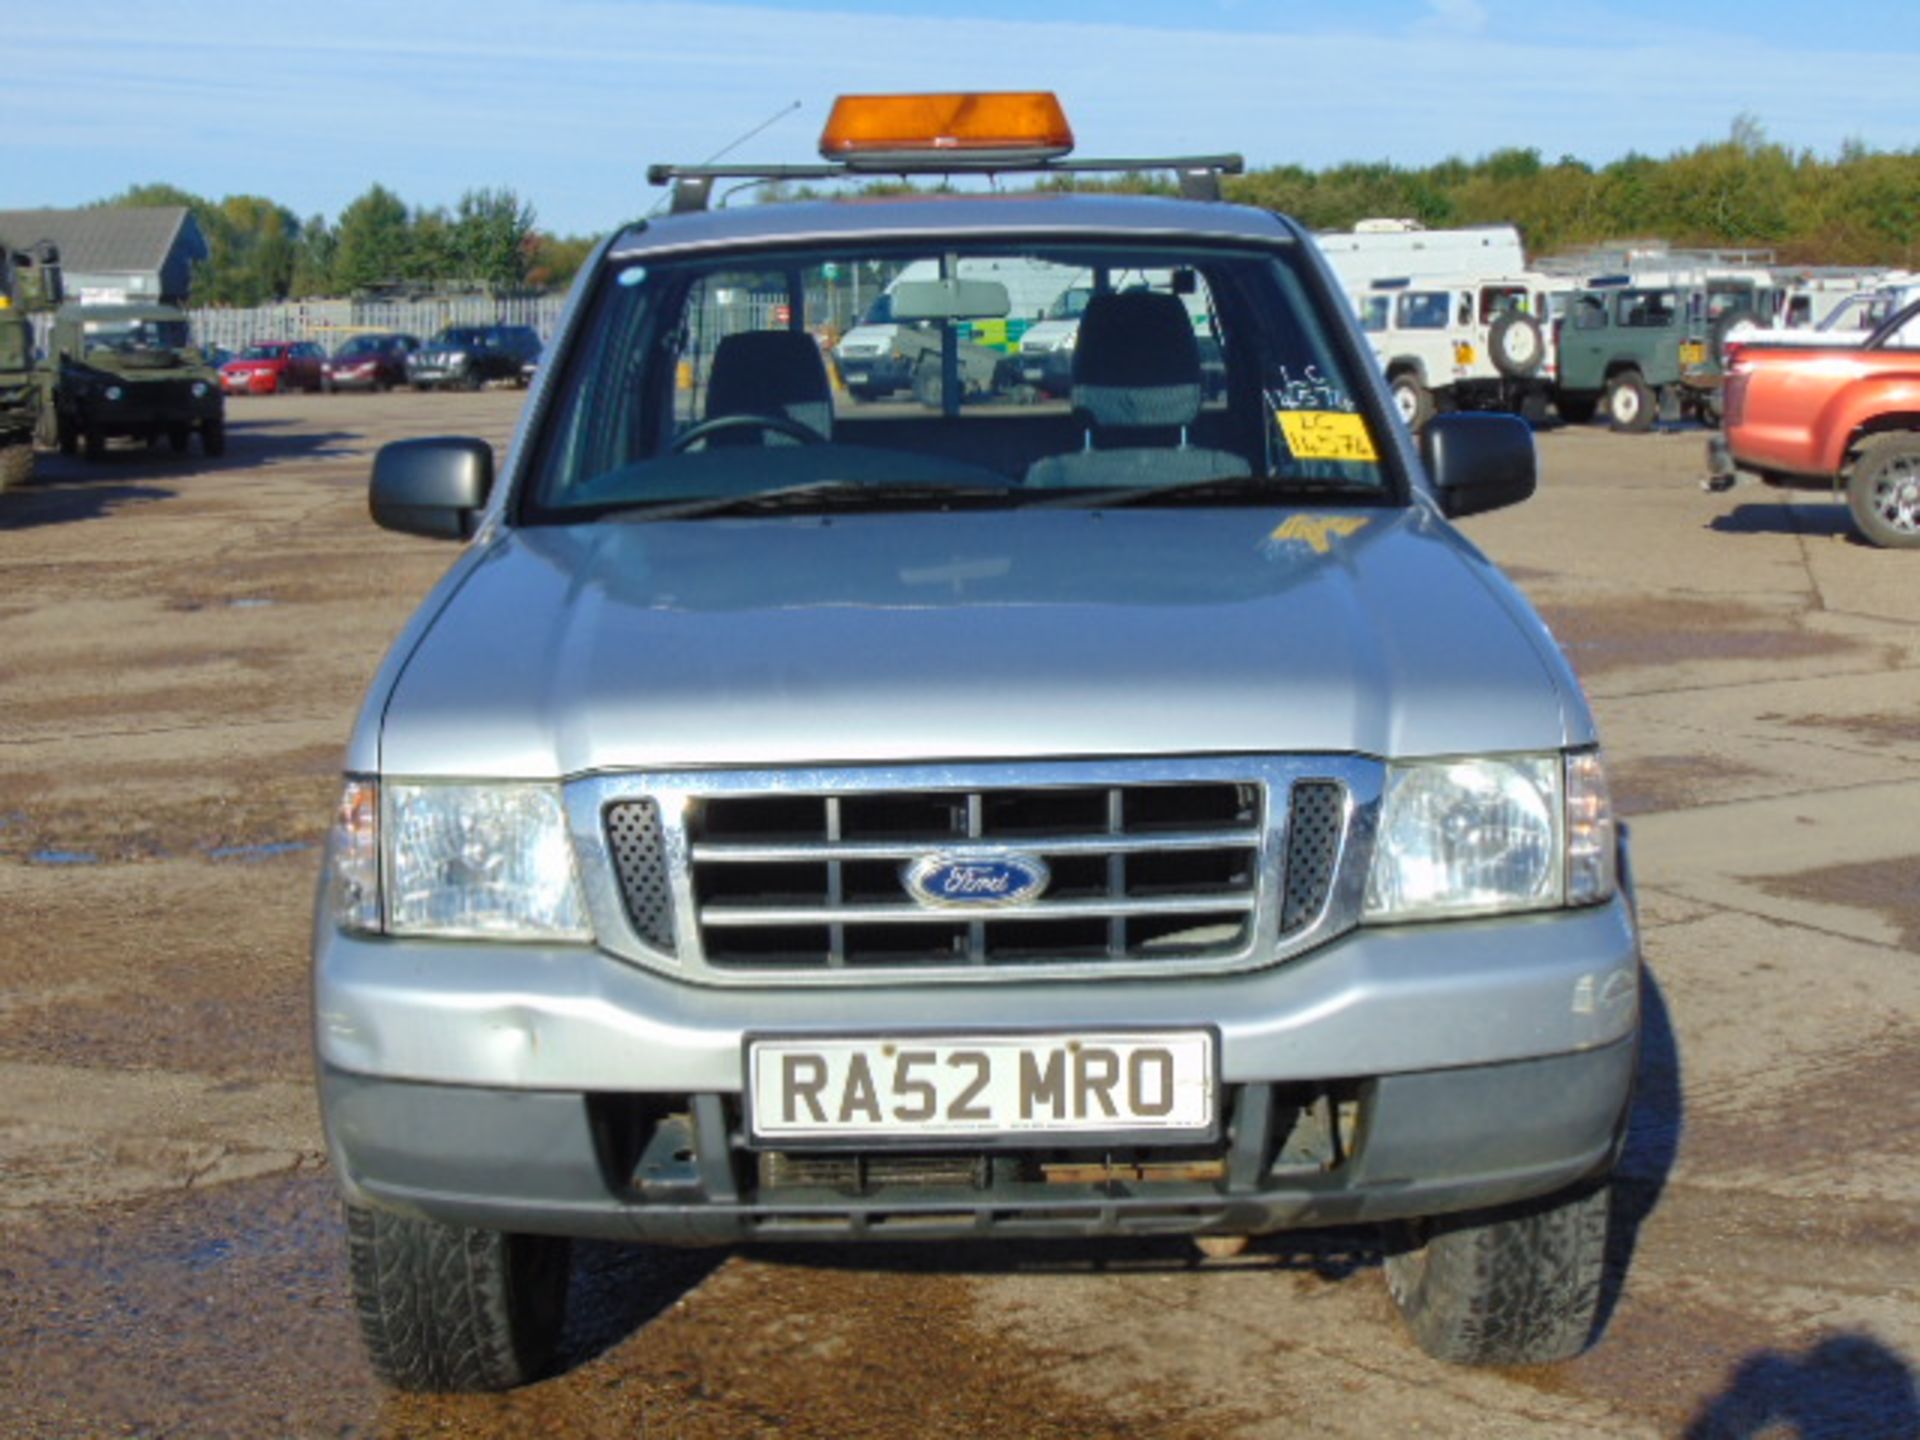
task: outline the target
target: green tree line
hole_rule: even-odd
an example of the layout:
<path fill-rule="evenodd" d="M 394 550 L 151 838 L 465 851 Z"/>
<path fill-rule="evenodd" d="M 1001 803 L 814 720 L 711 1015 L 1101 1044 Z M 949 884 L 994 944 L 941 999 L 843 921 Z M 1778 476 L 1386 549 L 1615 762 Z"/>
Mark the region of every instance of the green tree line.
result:
<path fill-rule="evenodd" d="M 1851 144 L 1831 159 L 1770 143 L 1752 120 L 1741 118 L 1727 139 L 1659 159 L 1633 154 L 1597 168 L 1567 155 L 1549 163 L 1534 149 L 1502 149 L 1471 163 L 1453 159 L 1422 169 L 1352 163 L 1318 171 L 1278 166 L 1227 180 L 1226 198 L 1285 211 L 1314 229 L 1341 229 L 1370 216 L 1414 217 L 1430 228 L 1503 222 L 1517 225 L 1532 255 L 1630 238 L 1658 236 L 1677 246 L 1770 247 L 1784 263 L 1920 266 L 1920 150 L 1881 153 Z"/>
<path fill-rule="evenodd" d="M 1598 167 L 1567 155 L 1548 163 L 1537 149 L 1505 148 L 1472 161 L 1452 158 L 1426 167 L 1352 162 L 1316 170 L 1285 164 L 1227 179 L 1226 198 L 1290 213 L 1312 229 L 1343 229 L 1367 217 L 1411 217 L 1430 227 L 1515 223 L 1533 255 L 1630 238 L 1659 237 L 1680 246 L 1766 247 L 1786 263 L 1920 266 L 1920 150 L 1877 151 L 1852 143 L 1830 158 L 1773 144 L 1750 116 L 1736 119 L 1727 138 L 1659 159 L 1635 153 Z M 452 209 L 412 207 L 390 189 L 374 184 L 331 221 L 317 214 L 304 220 L 270 198 L 244 195 L 211 201 L 169 185 L 139 185 L 101 204 L 188 206 L 195 214 L 212 252 L 195 273 L 195 303 L 249 305 L 273 299 L 341 295 L 392 284 L 469 283 L 500 289 L 563 287 L 583 263 L 595 237 L 557 237 L 536 227 L 534 210 L 510 189 L 469 190 Z M 766 186 L 762 200 L 809 199 L 808 187 Z M 1157 180 L 1131 179 L 1076 188 L 1165 189 Z M 867 190 L 893 192 L 911 187 L 878 181 Z"/>
<path fill-rule="evenodd" d="M 468 190 L 452 209 L 412 207 L 392 191 L 376 183 L 332 220 L 320 214 L 304 219 L 267 196 L 237 195 L 214 201 L 165 183 L 138 185 L 97 204 L 117 206 L 184 206 L 193 212 L 210 254 L 195 266 L 191 298 L 193 304 L 251 306 L 279 299 L 340 296 L 392 286 L 448 284 L 481 286 L 497 291 L 551 288 L 568 282 L 593 245 L 592 238 L 556 237 L 536 228 L 534 209 L 509 189 Z"/>

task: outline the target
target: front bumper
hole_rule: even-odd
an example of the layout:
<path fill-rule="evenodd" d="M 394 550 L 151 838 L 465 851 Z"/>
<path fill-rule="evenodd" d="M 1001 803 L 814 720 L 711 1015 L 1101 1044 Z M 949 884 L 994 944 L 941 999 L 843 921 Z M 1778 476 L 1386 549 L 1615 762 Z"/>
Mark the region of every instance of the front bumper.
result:
<path fill-rule="evenodd" d="M 471 364 L 426 363 L 408 366 L 407 376 L 410 383 L 416 385 L 469 384 L 475 372 Z"/>
<path fill-rule="evenodd" d="M 1064 347 L 1042 351 L 1021 351 L 1018 357 L 1019 375 L 1023 382 L 1049 394 L 1066 395 L 1071 390 L 1073 351 Z"/>
<path fill-rule="evenodd" d="M 196 429 L 208 420 L 220 418 L 224 412 L 223 395 L 210 385 L 207 394 L 196 398 L 173 387 L 158 395 L 140 394 L 140 387 L 127 386 L 122 399 L 113 402 L 96 396 L 79 405 L 73 418 L 80 429 L 96 428 L 108 436 L 148 437 L 181 428 Z"/>
<path fill-rule="evenodd" d="M 1267 1230 L 1443 1212 L 1543 1195 L 1605 1168 L 1614 1153 L 1631 1089 L 1638 1018 L 1638 949 L 1629 905 L 1622 899 L 1590 910 L 1466 923 L 1365 929 L 1283 965 L 1238 975 L 1160 981 L 895 988 L 717 990 L 674 982 L 593 950 L 356 939 L 323 926 L 316 936 L 316 1021 L 323 1108 L 337 1176 L 350 1197 L 450 1222 L 506 1229 L 711 1244 L 759 1238 Z M 1038 1157 L 986 1163 L 975 1185 L 817 1186 L 771 1184 L 739 1131 L 744 1033 L 959 1032 L 1009 1022 L 1053 1030 L 1210 1025 L 1218 1027 L 1227 1136 L 1201 1177 L 1036 1180 Z M 1317 1149 L 1300 1138 L 1317 1124 L 1325 1142 Z"/>
<path fill-rule="evenodd" d="M 874 355 L 836 355 L 835 362 L 843 385 L 850 391 L 880 395 L 889 394 L 908 387 L 911 383 L 911 368 L 903 358 L 893 353 Z"/>

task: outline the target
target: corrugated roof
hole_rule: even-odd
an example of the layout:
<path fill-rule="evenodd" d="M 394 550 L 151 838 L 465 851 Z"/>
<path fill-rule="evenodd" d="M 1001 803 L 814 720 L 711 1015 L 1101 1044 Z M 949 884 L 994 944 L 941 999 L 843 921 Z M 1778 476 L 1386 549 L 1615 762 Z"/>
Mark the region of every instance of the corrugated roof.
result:
<path fill-rule="evenodd" d="M 205 247 L 197 226 L 190 224 L 190 212 L 183 206 L 159 207 L 109 207 L 0 211 L 0 237 L 16 249 L 49 240 L 59 247 L 63 268 L 72 273 L 98 274 L 156 272 L 164 266 L 185 228 L 190 258 L 204 258 Z"/>

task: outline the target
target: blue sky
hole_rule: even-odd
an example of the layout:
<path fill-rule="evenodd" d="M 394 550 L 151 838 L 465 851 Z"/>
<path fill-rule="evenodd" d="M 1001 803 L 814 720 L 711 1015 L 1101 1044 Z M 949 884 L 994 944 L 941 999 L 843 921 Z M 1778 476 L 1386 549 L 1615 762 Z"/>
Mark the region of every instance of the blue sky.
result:
<path fill-rule="evenodd" d="M 1052 88 L 1061 94 L 1085 155 L 1239 149 L 1253 165 L 1385 159 L 1413 165 L 1518 144 L 1601 163 L 1634 149 L 1660 155 L 1726 134 L 1735 115 L 1751 112 L 1774 140 L 1829 155 L 1850 138 L 1881 149 L 1920 149 L 1920 112 L 1911 101 L 1920 45 L 1915 0 L 1872 0 L 1816 6 L 1784 0 L 1346 0 L 1050 0 L 959 0 L 946 7 L 887 0 L 760 0 L 752 5 L 605 0 L 351 0 L 254 7 L 171 0 L 73 0 L 13 8 L 0 122 L 15 140 L 0 156 L 0 208 L 81 204 L 143 181 L 164 180 L 213 197 L 254 192 L 329 218 L 376 180 L 418 205 L 452 204 L 466 188 L 509 185 L 535 206 L 542 226 L 567 234 L 600 230 L 649 208 L 648 161 L 702 159 L 793 101 L 801 106 L 729 159 L 809 160 L 832 95 L 840 91 Z"/>

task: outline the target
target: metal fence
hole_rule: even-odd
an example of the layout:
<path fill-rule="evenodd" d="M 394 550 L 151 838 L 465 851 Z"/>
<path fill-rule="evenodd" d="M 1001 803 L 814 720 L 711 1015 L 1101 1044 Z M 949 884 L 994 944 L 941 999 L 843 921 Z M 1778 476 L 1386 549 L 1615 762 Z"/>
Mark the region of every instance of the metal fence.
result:
<path fill-rule="evenodd" d="M 319 300 L 285 302 L 246 309 L 200 308 L 187 311 L 196 345 L 235 350 L 261 340 L 315 340 L 330 352 L 355 333 L 410 333 L 425 339 L 448 325 L 516 324 L 534 327 L 544 343 L 551 338 L 565 299 L 561 294 L 502 299 L 475 294 L 400 301 Z"/>

